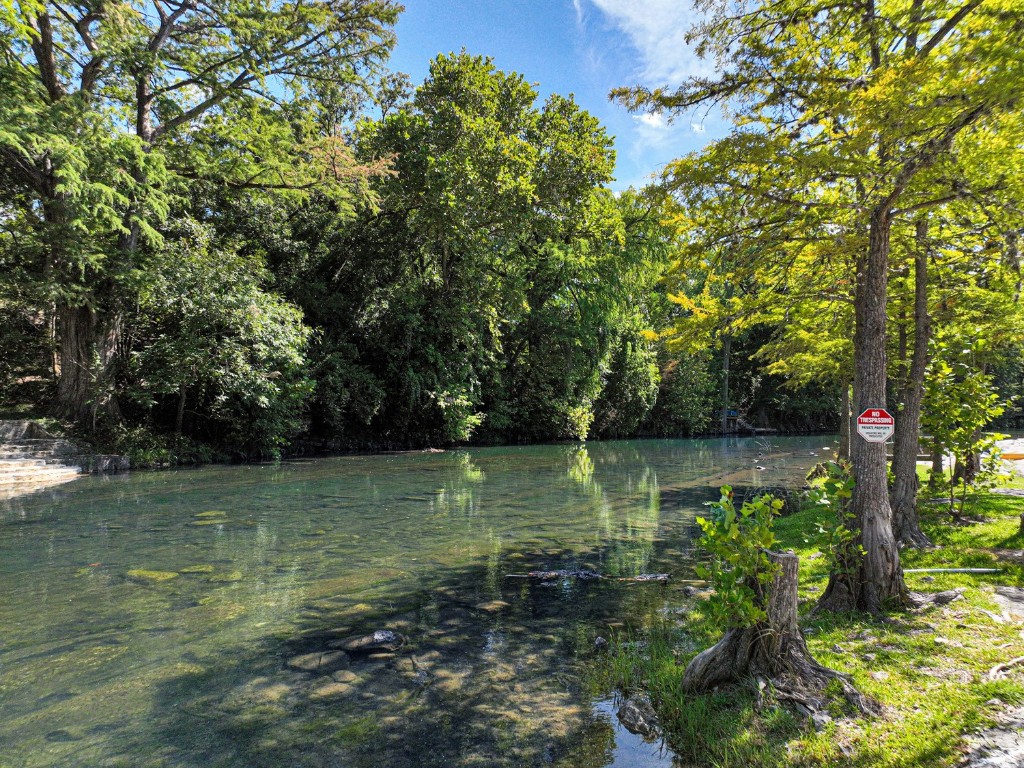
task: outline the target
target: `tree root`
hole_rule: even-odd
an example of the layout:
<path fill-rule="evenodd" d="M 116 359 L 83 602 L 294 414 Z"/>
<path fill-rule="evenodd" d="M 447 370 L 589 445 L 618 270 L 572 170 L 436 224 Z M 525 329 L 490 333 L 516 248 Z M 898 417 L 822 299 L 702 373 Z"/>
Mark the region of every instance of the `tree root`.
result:
<path fill-rule="evenodd" d="M 992 681 L 1002 679 L 1007 671 L 1017 666 L 1024 665 L 1024 655 L 995 666 L 985 675 L 985 681 Z"/>
<path fill-rule="evenodd" d="M 800 711 L 812 713 L 824 711 L 834 693 L 840 693 L 852 709 L 863 714 L 877 714 L 880 710 L 877 704 L 857 691 L 846 675 L 822 666 L 811 655 L 797 624 L 797 594 L 798 557 L 791 554 L 769 553 L 770 558 L 780 566 L 770 590 L 766 608 L 767 620 L 752 627 L 730 629 L 716 645 L 698 654 L 687 667 L 682 684 L 684 690 L 692 692 L 706 692 L 723 683 L 738 682 L 751 677 L 770 683 L 778 700 L 792 704 Z"/>
<path fill-rule="evenodd" d="M 920 549 L 933 549 L 935 545 L 928 536 L 923 533 L 919 528 L 907 528 L 900 531 L 896 536 L 897 544 L 901 550 L 907 548 Z"/>
<path fill-rule="evenodd" d="M 964 590 L 962 587 L 957 589 L 949 590 L 933 593 L 909 592 L 910 607 L 916 609 L 921 609 L 933 606 L 941 606 L 946 605 L 962 597 Z"/>
<path fill-rule="evenodd" d="M 706 692 L 723 683 L 735 683 L 753 677 L 769 684 L 778 700 L 811 713 L 825 711 L 833 695 L 839 693 L 852 709 L 862 714 L 875 715 L 881 712 L 878 704 L 855 689 L 846 675 L 821 665 L 811 656 L 801 635 L 784 638 L 774 637 L 763 627 L 729 630 L 719 643 L 701 653 L 691 661 L 684 674 L 683 689 L 690 692 Z"/>

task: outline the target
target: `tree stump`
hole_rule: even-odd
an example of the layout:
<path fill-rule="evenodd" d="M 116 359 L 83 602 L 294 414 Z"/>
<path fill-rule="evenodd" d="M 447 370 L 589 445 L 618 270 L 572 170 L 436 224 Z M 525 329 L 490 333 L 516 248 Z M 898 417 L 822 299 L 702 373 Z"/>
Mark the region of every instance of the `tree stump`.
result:
<path fill-rule="evenodd" d="M 752 678 L 771 684 L 778 699 L 804 708 L 812 713 L 823 709 L 829 700 L 824 689 L 831 683 L 838 684 L 844 698 L 861 713 L 877 713 L 877 705 L 856 691 L 845 675 L 822 666 L 810 655 L 797 621 L 797 595 L 799 559 L 795 554 L 768 552 L 769 559 L 779 567 L 768 592 L 765 605 L 766 619 L 753 627 L 731 628 L 715 646 L 700 653 L 691 661 L 684 674 L 683 689 L 690 692 L 706 692 L 720 684 Z"/>

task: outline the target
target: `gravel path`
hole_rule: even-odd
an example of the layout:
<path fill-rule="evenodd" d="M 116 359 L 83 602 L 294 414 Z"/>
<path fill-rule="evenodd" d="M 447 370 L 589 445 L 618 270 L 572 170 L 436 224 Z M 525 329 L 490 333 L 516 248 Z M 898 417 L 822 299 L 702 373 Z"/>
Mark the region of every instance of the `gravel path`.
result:
<path fill-rule="evenodd" d="M 969 740 L 970 752 L 962 764 L 963 768 L 1024 768 L 1024 707 L 1017 707 L 1006 710 L 1000 718 L 1000 726 L 980 733 Z"/>
<path fill-rule="evenodd" d="M 970 751 L 962 764 L 963 768 L 1024 768 L 1024 707 L 1012 707 L 1007 709 L 998 717 L 999 724 L 995 727 L 979 733 L 968 740 Z M 1024 588 L 1003 586 L 998 588 L 995 599 L 1001 610 L 1004 618 L 1024 624 Z M 1005 453 L 1024 453 L 1024 438 L 999 441 L 998 446 Z M 1024 491 L 1017 489 L 996 489 L 996 491 L 1015 496 L 1024 496 Z M 1009 461 L 1019 474 L 1024 475 L 1024 460 Z"/>
<path fill-rule="evenodd" d="M 996 444 L 1003 453 L 1024 454 L 1024 438 L 1011 439 L 999 441 Z M 1006 463 L 1013 465 L 1017 474 L 1024 475 L 1024 460 L 1016 460 L 1014 461 L 1007 461 Z"/>

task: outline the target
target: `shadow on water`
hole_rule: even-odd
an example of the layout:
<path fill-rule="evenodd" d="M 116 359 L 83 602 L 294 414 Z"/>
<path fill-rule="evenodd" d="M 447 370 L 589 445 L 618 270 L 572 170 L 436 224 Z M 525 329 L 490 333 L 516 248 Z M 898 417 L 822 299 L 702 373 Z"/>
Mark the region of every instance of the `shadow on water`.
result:
<path fill-rule="evenodd" d="M 606 766 L 613 761 L 617 728 L 606 712 L 595 711 L 580 683 L 581 666 L 596 652 L 594 641 L 601 628 L 642 621 L 662 608 L 669 585 L 566 578 L 548 582 L 506 577 L 507 573 L 546 569 L 576 569 L 610 557 L 608 552 L 594 552 L 582 562 L 578 553 L 537 552 L 509 561 L 471 567 L 450 573 L 441 585 L 392 603 L 386 610 L 340 604 L 336 610 L 320 608 L 299 636 L 268 642 L 262 647 L 218 658 L 197 659 L 197 669 L 165 683 L 157 693 L 152 723 L 160 730 L 145 741 L 163 745 L 177 765 L 260 766 L 389 766 L 396 768 L 459 766 Z M 384 628 L 401 634 L 405 641 L 399 648 L 360 653 L 339 653 L 338 646 Z M 635 765 L 654 766 L 646 757 L 658 753 L 657 745 L 644 745 L 646 751 L 631 747 L 646 758 Z"/>
<path fill-rule="evenodd" d="M 777 452 L 767 462 L 754 444 L 719 441 L 655 441 L 638 443 L 512 448 L 391 457 L 353 457 L 273 467 L 214 468 L 75 483 L 51 494 L 0 505 L 0 742 L 2 768 L 110 768 L 412 766 L 670 766 L 671 757 L 619 728 L 608 700 L 593 700 L 583 681 L 597 634 L 649 622 L 682 604 L 683 579 L 692 576 L 693 515 L 726 483 L 781 477 L 811 459 Z M 400 648 L 343 654 L 336 644 L 385 629 L 405 637 Z M 606 573 L 608 580 L 513 578 L 533 570 L 584 570 Z M 670 572 L 680 579 L 666 585 L 613 580 L 646 572 Z"/>

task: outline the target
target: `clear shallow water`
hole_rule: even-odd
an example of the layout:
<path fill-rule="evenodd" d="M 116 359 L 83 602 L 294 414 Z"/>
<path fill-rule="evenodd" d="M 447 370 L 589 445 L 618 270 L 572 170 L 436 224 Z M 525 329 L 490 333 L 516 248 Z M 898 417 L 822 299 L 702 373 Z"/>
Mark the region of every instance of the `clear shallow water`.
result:
<path fill-rule="evenodd" d="M 671 765 L 671 756 L 620 728 L 606 699 L 588 700 L 579 679 L 596 637 L 614 627 L 635 626 L 682 602 L 681 586 L 567 579 L 548 584 L 514 576 L 528 571 L 587 568 L 615 577 L 658 571 L 690 578 L 694 517 L 723 481 L 739 486 L 783 483 L 803 475 L 827 450 L 829 437 L 702 441 L 643 441 L 332 458 L 314 461 L 81 479 L 52 491 L 0 504 L 0 767 L 57 766 L 225 766 L 619 766 Z M 382 628 L 408 638 L 397 652 L 339 658 L 310 671 L 307 654 L 331 653 L 331 644 Z"/>

